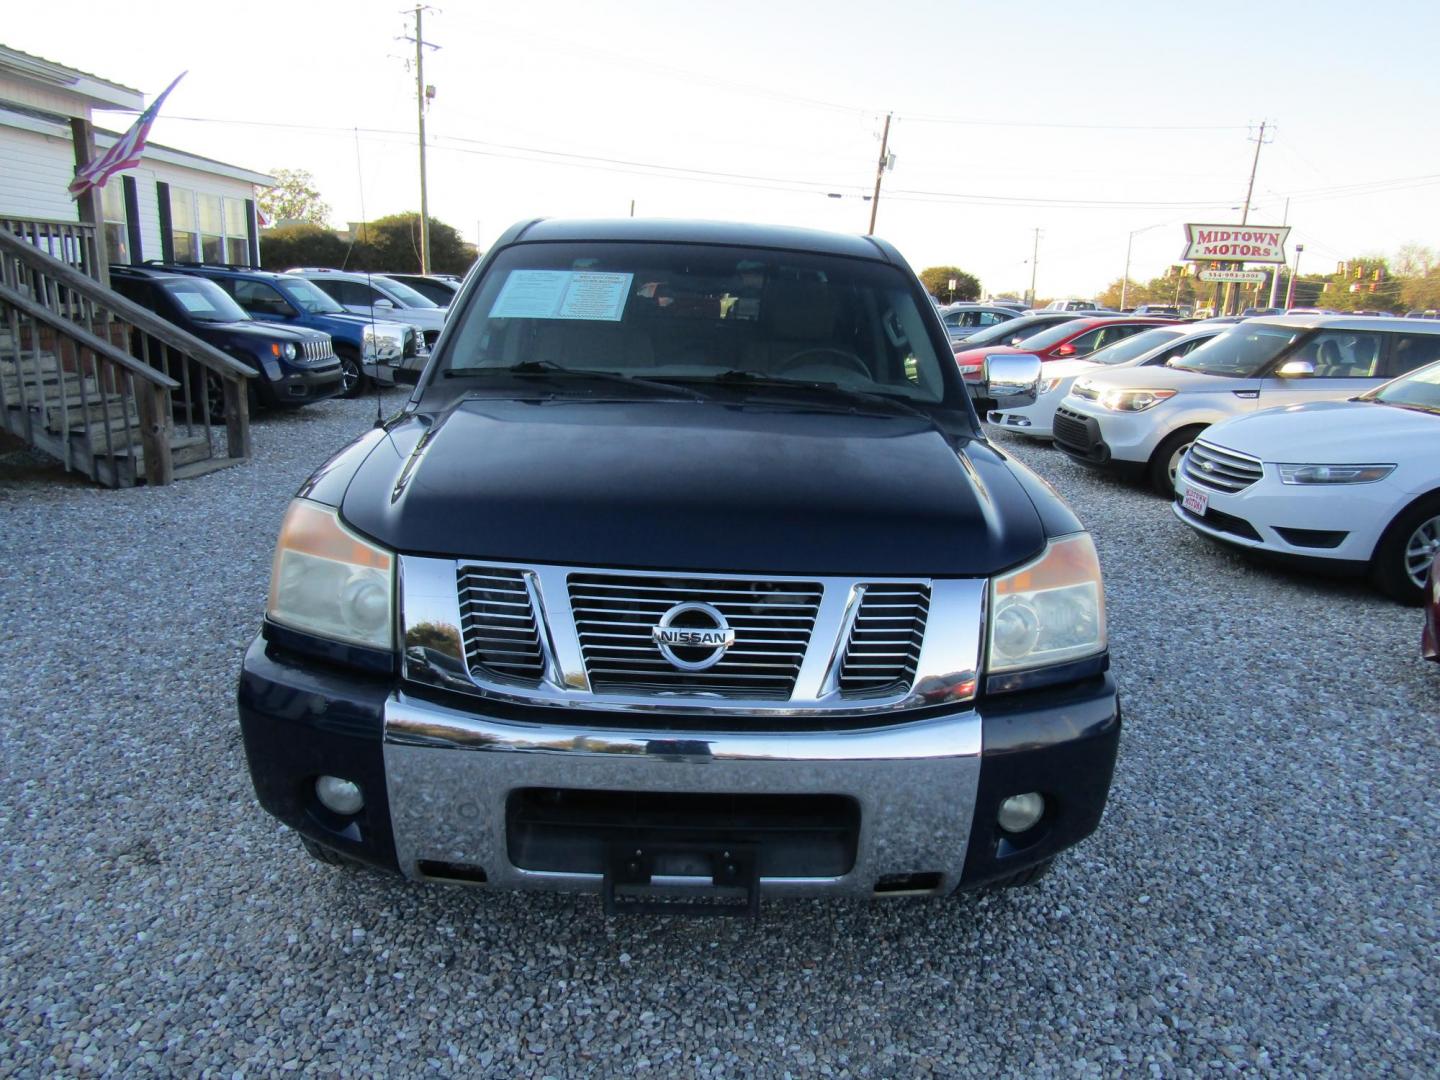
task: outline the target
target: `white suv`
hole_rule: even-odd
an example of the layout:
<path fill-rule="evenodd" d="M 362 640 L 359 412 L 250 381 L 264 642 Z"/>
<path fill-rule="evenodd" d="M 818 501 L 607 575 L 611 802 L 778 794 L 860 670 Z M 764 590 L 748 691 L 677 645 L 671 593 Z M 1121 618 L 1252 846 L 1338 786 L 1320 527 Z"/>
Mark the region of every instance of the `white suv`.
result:
<path fill-rule="evenodd" d="M 1327 401 L 1233 418 L 1208 429 L 1185 456 L 1176 484 L 1175 514 L 1197 531 L 1228 544 L 1334 570 L 1368 571 L 1377 587 L 1403 602 L 1419 603 L 1440 546 L 1440 365 L 1439 361 L 1346 402 Z M 1440 334 L 1424 342 L 1432 357 L 1440 357 Z"/>
<path fill-rule="evenodd" d="M 1159 493 L 1171 495 L 1181 457 L 1202 431 L 1221 420 L 1271 407 L 1350 398 L 1435 359 L 1440 348 L 1440 326 L 1420 320 L 1369 317 L 1303 316 L 1246 320 L 1164 367 L 1120 370 L 1078 378 L 1056 412 L 1053 424 L 1054 443 L 1078 462 L 1143 474 Z"/>

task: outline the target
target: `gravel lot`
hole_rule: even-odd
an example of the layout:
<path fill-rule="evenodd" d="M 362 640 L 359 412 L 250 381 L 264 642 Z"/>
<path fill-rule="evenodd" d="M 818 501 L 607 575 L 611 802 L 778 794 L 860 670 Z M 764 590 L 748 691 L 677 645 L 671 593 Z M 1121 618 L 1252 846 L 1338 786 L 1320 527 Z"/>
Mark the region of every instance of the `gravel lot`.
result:
<path fill-rule="evenodd" d="M 13 455 L 0 464 L 1 599 L 9 622 L 0 653 L 0 860 L 0 1073 L 373 1074 L 852 1076 L 1306 1073 L 1432 1075 L 1440 1069 L 1440 857 L 1440 667 L 1418 660 L 1419 617 L 1356 586 L 1278 575 L 1203 543 L 1145 491 L 1084 472 L 1047 447 L 1004 443 L 1059 487 L 1095 532 L 1107 573 L 1113 653 L 1128 725 L 1105 825 L 1037 889 L 951 901 L 767 902 L 760 924 L 601 916 L 598 900 L 421 886 L 318 866 L 253 802 L 232 703 L 238 662 L 262 612 L 272 544 L 286 500 L 315 463 L 367 426 L 373 404 L 333 402 L 258 421 L 254 463 L 161 490 L 100 491 Z"/>

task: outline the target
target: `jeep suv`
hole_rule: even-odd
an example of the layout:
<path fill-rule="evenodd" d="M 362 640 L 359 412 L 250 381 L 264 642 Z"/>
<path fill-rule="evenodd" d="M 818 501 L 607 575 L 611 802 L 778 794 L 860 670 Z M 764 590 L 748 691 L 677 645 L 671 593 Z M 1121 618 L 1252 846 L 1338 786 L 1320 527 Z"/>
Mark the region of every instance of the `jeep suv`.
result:
<path fill-rule="evenodd" d="M 341 371 L 329 335 L 318 330 L 258 323 L 234 302 L 233 298 L 212 282 L 190 276 L 119 264 L 111 267 L 111 283 L 117 292 L 230 355 L 256 371 L 259 377 L 247 382 L 258 404 L 274 407 L 296 406 L 336 396 L 341 390 Z M 223 400 L 212 393 L 207 394 L 212 417 L 223 415 Z"/>
<path fill-rule="evenodd" d="M 440 345 L 402 412 L 341 450 L 300 487 L 282 522 L 264 623 L 244 659 L 237 700 L 249 768 L 260 801 L 326 863 L 364 863 L 420 880 L 600 892 L 610 912 L 685 899 L 684 910 L 754 910 L 761 895 L 925 896 L 1030 881 L 1099 824 L 1117 751 L 1121 713 L 1110 673 L 1100 569 L 1091 536 L 1050 487 L 986 440 L 934 308 L 898 251 L 878 239 L 736 224 L 622 221 L 526 222 L 507 231 L 463 287 Z M 1007 355 L 991 366 L 988 394 L 1033 396 L 1039 361 Z"/>
<path fill-rule="evenodd" d="M 342 396 L 353 397 L 364 392 L 372 379 L 382 386 L 413 385 L 428 358 L 428 350 L 419 327 L 352 314 L 304 278 L 242 267 L 193 263 L 171 264 L 146 264 L 158 269 L 206 278 L 220 285 L 251 317 L 259 321 L 320 330 L 331 335 L 342 372 Z"/>

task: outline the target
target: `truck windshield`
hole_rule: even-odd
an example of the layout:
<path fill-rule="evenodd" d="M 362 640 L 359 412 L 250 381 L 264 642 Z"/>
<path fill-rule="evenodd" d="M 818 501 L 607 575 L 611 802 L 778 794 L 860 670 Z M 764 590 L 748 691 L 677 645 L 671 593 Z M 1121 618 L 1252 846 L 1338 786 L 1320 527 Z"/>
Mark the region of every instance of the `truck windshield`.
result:
<path fill-rule="evenodd" d="M 1168 367 L 1209 375 L 1244 378 L 1257 377 L 1278 355 L 1306 333 L 1308 329 L 1247 321 L 1237 324 L 1184 356 L 1168 361 Z"/>
<path fill-rule="evenodd" d="M 435 309 L 439 306 L 410 286 L 392 278 L 387 278 L 373 283 L 385 294 L 405 307 Z"/>
<path fill-rule="evenodd" d="M 761 393 L 778 384 L 791 383 L 963 408 L 964 395 L 949 349 L 941 359 L 929 334 L 925 295 L 900 269 L 878 262 L 795 252 L 665 243 L 522 243 L 500 254 L 487 271 L 480 292 L 453 318 L 450 341 L 436 376 L 481 378 L 521 367 L 553 374 L 602 372 L 652 380 L 725 383 L 740 392 Z"/>
<path fill-rule="evenodd" d="M 166 282 L 162 286 L 165 291 L 186 314 L 199 321 L 218 322 L 250 321 L 251 316 L 243 309 L 219 286 L 208 280 L 196 278 L 190 280 Z"/>
<path fill-rule="evenodd" d="M 296 277 L 284 281 L 282 287 L 291 301 L 309 314 L 340 314 L 346 310 L 327 294 L 303 278 Z"/>

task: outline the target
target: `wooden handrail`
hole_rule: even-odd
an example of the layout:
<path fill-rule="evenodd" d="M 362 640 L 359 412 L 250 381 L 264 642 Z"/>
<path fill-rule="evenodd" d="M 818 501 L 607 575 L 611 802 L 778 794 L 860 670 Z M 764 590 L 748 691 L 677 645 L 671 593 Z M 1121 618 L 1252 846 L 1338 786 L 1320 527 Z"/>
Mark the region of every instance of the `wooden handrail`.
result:
<path fill-rule="evenodd" d="M 129 323 L 167 345 L 186 354 L 205 367 L 219 374 L 249 379 L 257 376 L 255 371 L 206 342 L 166 321 L 147 309 L 104 287 L 88 276 L 6 230 L 0 228 L 0 250 L 15 255 L 18 259 Z M 63 321 L 67 331 L 74 331 L 74 324 Z"/>
<path fill-rule="evenodd" d="M 0 282 L 0 301 L 49 326 L 130 373 L 155 386 L 173 391 L 180 388 L 180 383 L 163 372 L 135 359 L 111 343 L 90 333 L 74 323 Z"/>
<path fill-rule="evenodd" d="M 96 226 L 90 223 L 77 220 L 55 219 L 27 217 L 17 217 L 0 213 L 0 226 L 8 227 L 15 224 L 24 225 L 36 224 L 50 226 L 61 226 L 75 229 L 79 231 L 95 231 Z"/>

